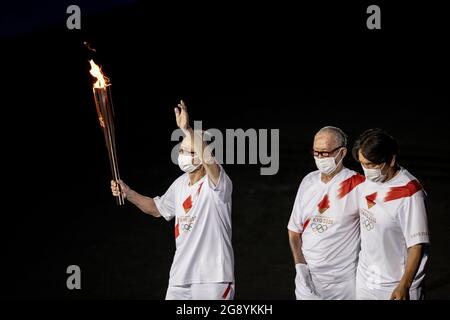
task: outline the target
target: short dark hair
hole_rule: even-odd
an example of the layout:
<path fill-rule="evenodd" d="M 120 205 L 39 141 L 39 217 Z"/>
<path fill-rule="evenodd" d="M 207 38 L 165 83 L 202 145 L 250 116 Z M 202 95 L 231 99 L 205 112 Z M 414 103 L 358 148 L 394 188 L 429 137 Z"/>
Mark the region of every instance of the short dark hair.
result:
<path fill-rule="evenodd" d="M 385 131 L 378 128 L 370 129 L 363 132 L 356 141 L 353 147 L 352 153 L 355 160 L 359 162 L 359 152 L 360 150 L 363 156 L 374 164 L 389 163 L 392 161 L 393 157 L 398 155 L 398 145 L 395 139 Z"/>

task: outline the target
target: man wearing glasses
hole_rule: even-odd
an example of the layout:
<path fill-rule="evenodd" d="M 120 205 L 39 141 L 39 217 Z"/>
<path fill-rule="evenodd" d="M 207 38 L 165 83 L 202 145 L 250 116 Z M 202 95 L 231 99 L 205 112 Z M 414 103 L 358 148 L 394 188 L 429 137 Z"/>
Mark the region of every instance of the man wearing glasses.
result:
<path fill-rule="evenodd" d="M 361 164 L 367 180 L 361 187 L 362 196 L 360 197 L 361 231 L 361 248 L 357 272 L 356 298 L 367 300 L 371 299 L 384 300 L 412 300 L 423 299 L 423 285 L 429 240 L 425 199 L 426 195 L 417 179 L 405 169 L 398 165 L 398 147 L 395 139 L 381 129 L 371 129 L 364 132 L 356 142 L 353 151 L 353 155 Z"/>
<path fill-rule="evenodd" d="M 295 291 L 297 300 L 322 299 L 355 299 L 355 281 L 360 239 L 358 199 L 358 190 L 364 181 L 365 177 L 344 167 L 343 160 L 347 153 L 347 136 L 340 128 L 328 126 L 319 130 L 315 136 L 313 146 L 313 154 L 318 170 L 310 173 L 302 180 L 296 198 L 288 226 L 289 240 L 296 268 Z"/>

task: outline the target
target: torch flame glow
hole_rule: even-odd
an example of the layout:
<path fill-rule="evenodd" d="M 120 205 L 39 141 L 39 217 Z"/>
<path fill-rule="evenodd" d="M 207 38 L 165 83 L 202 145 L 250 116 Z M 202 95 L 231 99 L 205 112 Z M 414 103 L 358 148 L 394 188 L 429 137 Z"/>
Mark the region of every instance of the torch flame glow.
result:
<path fill-rule="evenodd" d="M 105 76 L 103 74 L 100 68 L 97 64 L 95 64 L 93 60 L 90 60 L 91 69 L 90 71 L 91 75 L 97 79 L 97 80 L 94 84 L 94 88 L 104 88 L 109 85 L 109 79 Z"/>

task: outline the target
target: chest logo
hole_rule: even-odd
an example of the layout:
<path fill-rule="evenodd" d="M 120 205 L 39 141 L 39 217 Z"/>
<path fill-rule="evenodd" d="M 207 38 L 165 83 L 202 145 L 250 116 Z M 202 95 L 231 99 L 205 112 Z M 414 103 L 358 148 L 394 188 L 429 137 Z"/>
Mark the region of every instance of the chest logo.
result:
<path fill-rule="evenodd" d="M 360 217 L 360 222 L 362 227 L 367 231 L 371 231 L 375 227 L 376 223 L 376 219 L 373 214 L 369 211 L 365 209 L 362 209 Z"/>
<path fill-rule="evenodd" d="M 198 197 L 200 193 L 202 187 L 203 181 L 199 186 L 197 190 L 191 195 L 190 195 L 184 200 L 182 204 L 185 214 L 188 214 L 192 207 L 194 202 Z"/>
<path fill-rule="evenodd" d="M 318 211 L 322 214 L 328 209 L 330 208 L 329 198 L 327 194 L 326 194 L 323 199 L 319 202 L 318 207 Z"/>
<path fill-rule="evenodd" d="M 377 196 L 377 192 L 375 192 L 371 194 L 366 196 L 367 205 L 369 209 L 373 207 L 376 203 L 375 204 L 375 200 Z"/>

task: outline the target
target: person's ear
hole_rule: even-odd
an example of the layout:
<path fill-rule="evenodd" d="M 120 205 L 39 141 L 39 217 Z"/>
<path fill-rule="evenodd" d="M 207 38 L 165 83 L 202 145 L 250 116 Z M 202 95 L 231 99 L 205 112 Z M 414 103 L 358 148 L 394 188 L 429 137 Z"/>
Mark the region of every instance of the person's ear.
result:
<path fill-rule="evenodd" d="M 390 166 L 390 167 L 394 167 L 396 163 L 396 155 L 394 155 L 391 161 Z"/>
<path fill-rule="evenodd" d="M 342 158 L 343 160 L 346 156 L 348 151 L 346 147 L 344 147 L 343 150 L 342 154 L 343 154 Z"/>

